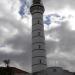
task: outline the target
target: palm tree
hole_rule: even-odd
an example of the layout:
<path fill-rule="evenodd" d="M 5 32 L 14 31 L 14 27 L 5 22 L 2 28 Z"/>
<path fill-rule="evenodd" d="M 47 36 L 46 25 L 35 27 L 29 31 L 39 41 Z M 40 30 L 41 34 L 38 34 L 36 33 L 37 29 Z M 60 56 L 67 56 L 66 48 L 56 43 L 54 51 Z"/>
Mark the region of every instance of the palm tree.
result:
<path fill-rule="evenodd" d="M 5 63 L 6 67 L 9 67 L 10 61 L 9 59 L 7 60 L 2 61 Z"/>

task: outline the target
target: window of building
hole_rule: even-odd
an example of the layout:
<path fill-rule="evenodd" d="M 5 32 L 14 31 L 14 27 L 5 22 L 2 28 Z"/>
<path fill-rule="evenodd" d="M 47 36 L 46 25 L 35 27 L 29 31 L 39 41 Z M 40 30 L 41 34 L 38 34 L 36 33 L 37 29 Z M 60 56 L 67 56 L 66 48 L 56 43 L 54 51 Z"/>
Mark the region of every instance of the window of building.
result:
<path fill-rule="evenodd" d="M 42 62 L 40 58 L 40 60 L 40 65 Z"/>
<path fill-rule="evenodd" d="M 53 72 L 56 72 L 58 70 L 54 69 L 53 68 Z"/>
<path fill-rule="evenodd" d="M 38 19 L 38 25 L 40 23 Z"/>
<path fill-rule="evenodd" d="M 39 49 L 41 48 L 41 45 L 38 45 Z"/>
<path fill-rule="evenodd" d="M 40 34 L 42 33 L 38 32 L 38 36 L 40 36 Z"/>

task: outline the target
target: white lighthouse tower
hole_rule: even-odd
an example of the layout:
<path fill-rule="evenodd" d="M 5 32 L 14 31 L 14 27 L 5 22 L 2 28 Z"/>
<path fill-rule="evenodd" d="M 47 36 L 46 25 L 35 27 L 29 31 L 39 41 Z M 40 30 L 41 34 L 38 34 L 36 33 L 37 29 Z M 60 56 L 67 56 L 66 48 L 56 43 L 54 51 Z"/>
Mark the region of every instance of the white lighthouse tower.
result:
<path fill-rule="evenodd" d="M 38 72 L 46 69 L 47 66 L 46 61 L 46 56 L 45 43 L 44 29 L 43 20 L 44 7 L 42 2 L 40 1 L 42 0 L 33 0 L 32 6 L 30 7 L 30 11 L 32 15 L 32 72 L 35 73 L 33 72 Z"/>

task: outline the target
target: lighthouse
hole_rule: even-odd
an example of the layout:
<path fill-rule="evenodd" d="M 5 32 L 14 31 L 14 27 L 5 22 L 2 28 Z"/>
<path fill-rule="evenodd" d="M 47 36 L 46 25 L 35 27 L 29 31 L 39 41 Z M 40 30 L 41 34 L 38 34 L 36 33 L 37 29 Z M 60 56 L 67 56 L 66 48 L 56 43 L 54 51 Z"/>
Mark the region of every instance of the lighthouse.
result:
<path fill-rule="evenodd" d="M 44 7 L 43 4 L 41 0 L 33 0 L 32 5 L 31 4 L 30 10 L 32 17 L 32 73 L 41 71 L 46 69 L 47 67 L 46 56 L 45 43 L 45 38 L 44 31 L 43 18 L 43 14 L 45 10 L 44 11 Z"/>

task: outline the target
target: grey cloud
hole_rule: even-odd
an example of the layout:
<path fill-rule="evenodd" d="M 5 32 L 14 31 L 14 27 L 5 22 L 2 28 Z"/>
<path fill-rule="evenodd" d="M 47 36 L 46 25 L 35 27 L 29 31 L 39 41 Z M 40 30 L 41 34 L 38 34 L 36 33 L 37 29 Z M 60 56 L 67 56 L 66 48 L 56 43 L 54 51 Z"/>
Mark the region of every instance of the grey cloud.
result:
<path fill-rule="evenodd" d="M 70 71 L 73 72 L 75 71 L 75 67 L 74 69 L 75 63 L 74 65 L 75 60 L 71 61 L 68 60 L 63 58 L 60 58 L 56 59 L 52 58 L 47 60 L 49 60 L 48 64 L 49 63 L 48 67 L 49 66 L 57 66 L 58 68 L 58 66 Z"/>
<path fill-rule="evenodd" d="M 7 40 L 3 43 L 6 45 L 10 45 L 13 47 L 11 48 L 18 51 L 20 49 L 24 51 L 24 53 L 18 55 L 10 54 L 4 54 L 0 53 L 0 62 L 2 62 L 2 60 L 6 59 L 10 59 L 11 61 L 15 61 L 21 65 L 23 70 L 27 69 L 29 72 L 31 65 L 31 30 L 26 27 L 24 29 L 24 24 L 23 26 L 20 22 L 13 18 L 13 16 L 7 15 L 6 17 L 2 18 L 0 18 L 0 24 L 7 25 L 8 28 L 10 25 L 14 27 L 12 28 L 17 28 L 19 32 L 19 33 L 12 37 L 8 39 L 5 39 Z M 46 40 L 46 45 L 47 54 L 50 53 L 54 52 L 54 51 L 58 46 L 60 49 L 60 51 L 69 52 L 71 53 L 72 50 L 74 50 L 75 43 L 74 39 L 75 41 L 75 32 L 73 31 L 71 31 L 66 28 L 67 22 L 66 23 L 62 23 L 62 25 L 60 26 L 50 30 L 46 32 L 46 36 L 47 34 L 51 34 L 53 32 L 57 32 L 57 36 L 58 35 L 60 36 L 58 37 L 60 40 L 59 42 L 55 42 L 51 40 L 47 40 L 49 41 Z M 49 2 L 45 1 L 47 0 L 44 0 L 45 6 L 46 8 L 50 10 L 51 9 L 58 9 L 63 7 L 67 4 L 68 6 L 68 4 L 73 6 L 74 8 L 74 4 L 72 3 L 75 3 L 75 1 L 73 0 L 74 1 L 70 0 L 49 0 L 47 1 Z M 74 62 L 75 60 L 69 61 L 71 60 L 65 59 L 61 58 L 63 59 L 58 58 L 57 60 L 60 61 L 64 60 L 64 65 L 68 65 L 66 64 L 71 63 L 67 66 L 69 67 L 70 66 L 74 67 L 72 66 L 75 66 Z M 54 57 L 52 58 L 48 58 L 48 62 L 52 60 L 56 60 Z M 25 30 L 29 31 L 29 33 L 26 33 Z M 49 4 L 47 6 L 47 2 Z M 50 64 L 49 62 L 48 65 Z"/>
<path fill-rule="evenodd" d="M 56 34 L 60 36 L 58 38 L 61 40 L 59 42 L 55 42 L 50 40 L 48 40 L 48 43 L 46 40 L 47 44 L 46 42 L 47 50 L 48 54 L 51 54 L 53 52 L 49 50 L 53 49 L 53 51 L 57 48 L 61 49 L 59 51 L 66 53 L 65 52 L 70 53 L 68 54 L 71 58 L 71 55 L 74 55 L 75 50 L 74 52 L 75 48 L 75 40 L 74 42 L 75 38 L 75 31 L 68 30 L 70 29 L 68 27 L 67 29 L 68 22 L 62 22 L 61 25 L 55 28 L 51 29 L 47 32 L 46 33 L 46 34 L 50 34 L 54 32 L 58 33 Z M 74 65 L 75 67 L 74 61 L 75 63 L 75 59 L 74 57 L 71 61 L 70 58 L 66 58 L 62 57 L 62 59 L 59 55 L 60 58 L 55 59 L 57 58 L 55 57 L 49 57 L 48 60 L 48 65 L 50 66 L 52 65 L 49 65 L 53 63 L 49 61 L 56 61 L 56 59 L 59 63 L 59 67 L 60 66 L 64 67 L 64 65 L 68 68 L 65 68 L 71 71 L 75 71 Z M 63 63 L 61 65 L 61 63 L 62 61 Z M 53 35 L 54 35 L 54 34 L 53 33 Z M 56 35 L 55 34 L 55 36 L 56 36 Z M 61 61 L 61 62 L 60 62 L 60 61 Z"/>
<path fill-rule="evenodd" d="M 69 6 L 73 8 L 75 8 L 75 0 L 43 0 L 43 4 L 44 3 L 47 10 L 53 9 L 57 10 L 55 9 L 60 9 L 66 7 L 64 6 Z"/>
<path fill-rule="evenodd" d="M 2 63 L 2 61 L 6 59 L 10 59 L 11 63 L 10 62 L 10 66 L 12 66 L 23 69 L 23 70 L 28 71 L 30 72 L 31 70 L 31 53 L 29 52 L 25 52 L 27 53 L 23 53 L 19 55 L 9 54 L 1 54 L 0 52 L 0 63 Z M 22 67 L 18 67 L 16 64 L 15 66 L 13 65 L 17 63 L 18 64 L 20 64 L 18 65 Z M 17 49 L 17 51 L 18 51 L 18 50 Z"/>
<path fill-rule="evenodd" d="M 29 33 L 29 35 L 26 33 L 22 34 L 24 33 L 20 33 L 18 34 L 13 37 L 6 40 L 4 44 L 9 46 L 10 44 L 12 47 L 12 49 L 17 51 L 18 54 L 18 50 L 22 50 L 24 52 L 18 55 L 16 53 L 14 56 L 14 53 L 4 54 L 6 53 L 2 54 L 4 53 L 0 53 L 0 60 L 1 58 L 0 62 L 1 61 L 4 59 L 10 59 L 12 61 L 16 61 L 17 65 L 19 63 L 21 67 L 21 69 L 29 71 L 32 69 L 30 69 L 31 67 L 31 37 Z M 10 65 L 13 66 L 13 63 Z"/>
<path fill-rule="evenodd" d="M 18 49 L 26 50 L 30 50 L 31 48 L 31 36 L 26 33 L 27 34 L 23 33 L 25 34 L 22 33 L 20 33 L 16 35 L 12 38 L 11 38 L 6 41 L 7 43 L 7 45 L 12 45 L 12 48 L 19 50 Z"/>
<path fill-rule="evenodd" d="M 47 41 L 46 42 L 46 48 L 47 54 L 52 53 L 50 52 L 54 52 L 54 50 L 55 50 L 57 46 L 57 42 L 56 42 L 49 40 Z"/>
<path fill-rule="evenodd" d="M 63 24 L 59 27 L 55 29 L 58 34 L 59 34 L 60 38 L 59 46 L 61 50 L 66 51 L 71 51 L 75 49 L 75 40 L 74 42 L 75 38 L 75 31 L 70 31 L 67 27 L 67 23 L 61 23 Z"/>
<path fill-rule="evenodd" d="M 16 20 L 12 15 L 10 15 L 2 18 L 0 18 L 0 22 L 2 26 L 7 26 L 9 28 L 11 26 L 20 30 L 21 31 L 25 30 L 24 29 L 23 25 L 24 27 L 25 25 L 21 23 L 21 22 Z M 26 28 L 25 26 L 26 30 L 28 30 L 27 26 Z"/>
<path fill-rule="evenodd" d="M 63 23 L 59 26 L 55 28 L 51 29 L 47 32 L 45 33 L 50 34 L 52 33 L 55 32 L 58 33 L 56 34 L 60 36 L 58 38 L 61 40 L 57 43 L 58 45 L 56 46 L 58 46 L 62 49 L 60 50 L 68 51 L 66 50 L 70 51 L 73 50 L 75 45 L 75 40 L 74 42 L 75 38 L 75 31 L 72 31 L 67 28 L 67 24 L 69 23 L 65 22 L 64 23 L 62 22 Z M 56 36 L 56 35 L 55 34 L 55 36 Z"/>
<path fill-rule="evenodd" d="M 31 71 L 30 67 L 31 69 L 31 49 L 32 51 L 31 46 L 31 29 L 29 29 L 26 25 L 28 24 L 22 24 L 21 21 L 17 21 L 12 15 L 8 15 L 8 17 L 6 16 L 7 17 L 0 18 L 0 27 L 1 25 L 10 29 L 11 28 L 15 29 L 15 27 L 18 31 L 19 32 L 15 35 L 11 37 L 10 37 L 10 34 L 9 37 L 11 38 L 4 39 L 6 40 L 3 42 L 3 46 L 7 46 L 5 45 L 9 46 L 10 44 L 12 49 L 17 51 L 18 54 L 18 49 L 19 50 L 22 50 L 24 52 L 22 53 L 17 55 L 17 54 L 11 53 L 6 54 L 8 53 L 0 53 L 0 62 L 1 62 L 5 59 L 10 59 L 12 61 L 16 61 L 13 63 L 11 63 L 11 66 L 14 66 L 12 65 L 16 63 L 15 62 L 20 65 L 21 67 L 20 68 L 27 71 Z M 0 38 L 2 35 L 1 33 Z"/>

